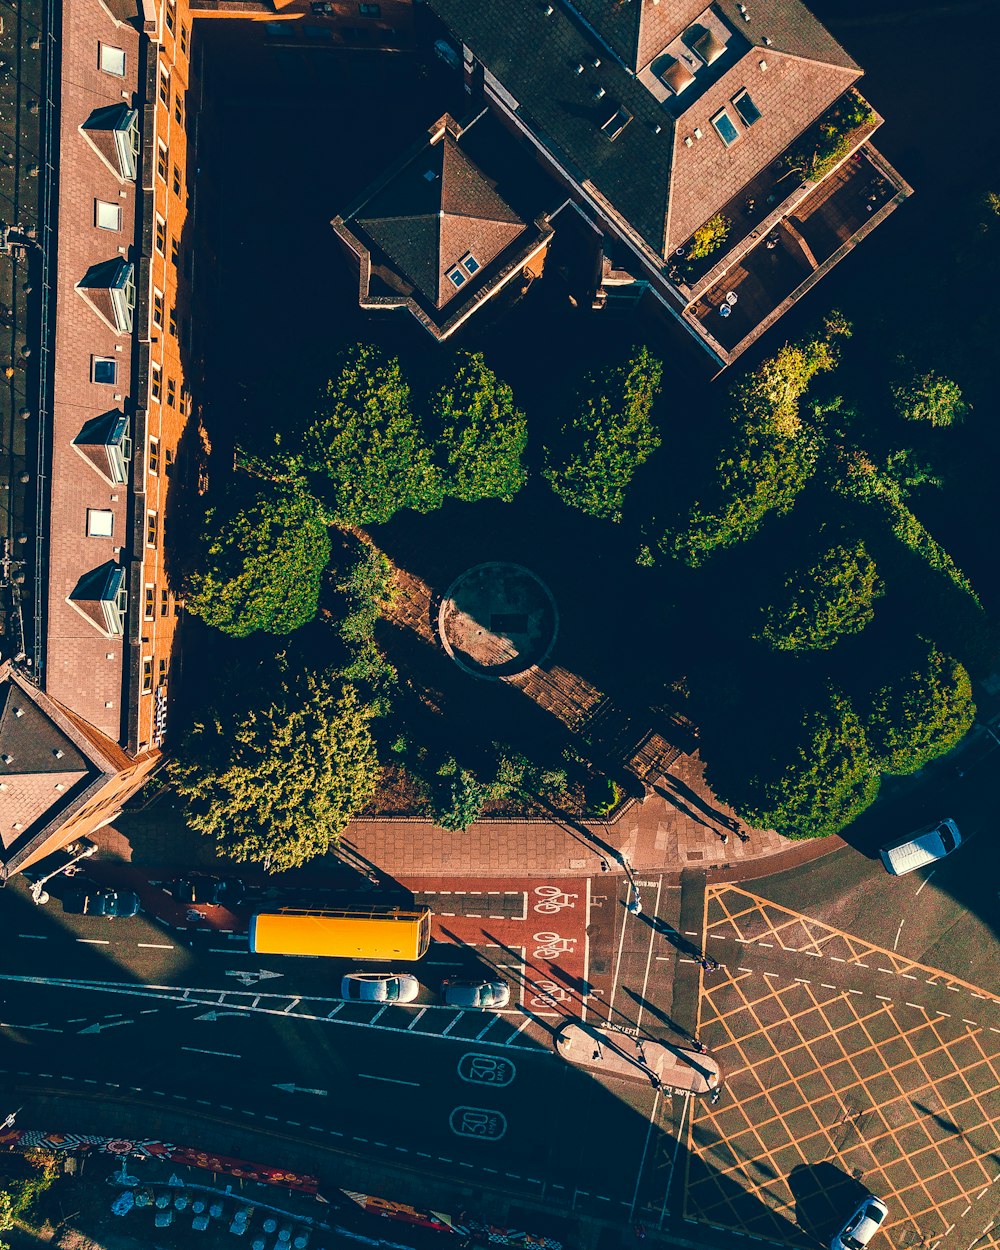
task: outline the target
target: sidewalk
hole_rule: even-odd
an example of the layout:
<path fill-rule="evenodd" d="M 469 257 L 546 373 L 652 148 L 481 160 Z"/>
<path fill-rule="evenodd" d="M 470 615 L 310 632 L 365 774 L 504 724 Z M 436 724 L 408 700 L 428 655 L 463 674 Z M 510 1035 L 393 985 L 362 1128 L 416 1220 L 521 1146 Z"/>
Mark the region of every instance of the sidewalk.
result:
<path fill-rule="evenodd" d="M 733 812 L 716 802 L 704 781 L 702 764 L 697 755 L 679 757 L 645 800 L 631 804 L 617 821 L 580 823 L 570 820 L 481 821 L 464 832 L 448 832 L 423 819 L 354 821 L 345 832 L 338 859 L 355 866 L 374 865 L 382 875 L 405 883 L 412 878 L 435 876 L 590 876 L 601 871 L 600 859 L 606 858 L 612 870 L 618 869 L 617 856 L 624 854 L 638 873 L 727 866 L 737 875 L 751 875 L 754 863 L 794 849 L 804 854 L 804 847 L 770 831 L 749 830 L 749 840 L 743 843 L 734 831 L 738 824 Z M 180 804 L 169 791 L 141 811 L 126 811 L 116 822 L 93 835 L 103 857 L 173 869 L 211 866 L 216 862 L 211 842 L 187 829 Z M 302 872 L 326 874 L 338 864 L 333 856 L 316 861 Z M 807 844 L 812 855 L 830 839 L 820 844 Z"/>

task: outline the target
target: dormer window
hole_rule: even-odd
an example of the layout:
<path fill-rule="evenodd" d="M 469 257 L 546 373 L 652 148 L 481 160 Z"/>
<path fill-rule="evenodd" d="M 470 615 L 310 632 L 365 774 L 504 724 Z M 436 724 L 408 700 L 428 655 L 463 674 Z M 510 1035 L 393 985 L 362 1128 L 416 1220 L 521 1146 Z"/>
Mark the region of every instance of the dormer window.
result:
<path fill-rule="evenodd" d="M 69 600 L 94 626 L 111 636 L 120 636 L 124 634 L 128 597 L 125 585 L 125 570 L 111 561 L 83 576 L 70 595 Z"/>
<path fill-rule="evenodd" d="M 126 484 L 128 480 L 128 468 L 132 453 L 132 446 L 129 434 L 129 418 L 116 409 L 88 421 L 74 441 L 75 448 L 103 476 L 115 484 Z"/>
<path fill-rule="evenodd" d="M 95 311 L 111 324 L 118 333 L 131 333 L 136 296 L 133 264 L 120 258 L 92 266 L 77 287 Z"/>
<path fill-rule="evenodd" d="M 711 118 L 711 123 L 727 148 L 732 145 L 739 139 L 740 134 L 727 110 L 724 108 Z"/>
<path fill-rule="evenodd" d="M 135 181 L 140 143 L 139 119 L 138 112 L 124 103 L 96 109 L 80 129 L 103 158 L 121 178 L 131 181 Z"/>

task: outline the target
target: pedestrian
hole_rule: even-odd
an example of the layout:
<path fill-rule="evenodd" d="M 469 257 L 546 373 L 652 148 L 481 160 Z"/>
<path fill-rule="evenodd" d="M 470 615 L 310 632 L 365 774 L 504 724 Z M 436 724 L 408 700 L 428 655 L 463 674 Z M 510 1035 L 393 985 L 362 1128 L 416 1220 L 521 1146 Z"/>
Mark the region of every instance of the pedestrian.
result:
<path fill-rule="evenodd" d="M 707 961 L 707 970 L 713 972 L 719 970 L 720 964 L 713 958 L 709 957 Z"/>
<path fill-rule="evenodd" d="M 717 1105 L 721 1097 L 721 1090 L 717 1087 L 711 1091 L 710 1098 L 710 1104 L 714 1106 Z"/>
<path fill-rule="evenodd" d="M 724 846 L 728 844 L 729 838 L 727 832 L 720 832 L 719 835 L 721 841 Z"/>
<path fill-rule="evenodd" d="M 635 1237 L 639 1240 L 644 1240 L 646 1236 L 646 1229 L 644 1225 L 638 1222 L 634 1227 L 634 1231 Z"/>
<path fill-rule="evenodd" d="M 602 873 L 610 872 L 610 866 L 606 858 L 600 858 L 600 869 Z"/>
<path fill-rule="evenodd" d="M 692 1046 L 695 1051 L 702 1054 L 706 1053 L 706 1046 L 696 1038 L 692 1040 Z"/>

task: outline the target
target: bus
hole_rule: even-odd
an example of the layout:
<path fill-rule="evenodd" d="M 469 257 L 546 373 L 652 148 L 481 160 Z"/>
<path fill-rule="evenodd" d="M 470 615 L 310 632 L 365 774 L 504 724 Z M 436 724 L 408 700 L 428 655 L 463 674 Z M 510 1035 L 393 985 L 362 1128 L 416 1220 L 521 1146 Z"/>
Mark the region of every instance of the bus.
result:
<path fill-rule="evenodd" d="M 425 907 L 416 910 L 388 909 L 339 909 L 321 910 L 285 909 L 252 915 L 249 927 L 249 948 L 251 953 L 286 955 L 332 957 L 364 961 L 417 961 L 426 954 L 430 942 L 431 910 Z"/>

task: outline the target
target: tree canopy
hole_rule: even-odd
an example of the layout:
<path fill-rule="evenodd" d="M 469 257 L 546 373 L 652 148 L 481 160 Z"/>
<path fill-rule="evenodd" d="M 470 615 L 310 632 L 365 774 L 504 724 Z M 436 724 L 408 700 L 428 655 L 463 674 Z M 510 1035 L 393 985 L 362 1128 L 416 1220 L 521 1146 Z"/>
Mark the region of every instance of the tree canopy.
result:
<path fill-rule="evenodd" d="M 796 839 L 820 837 L 840 831 L 869 806 L 878 792 L 878 771 L 869 749 L 861 719 L 844 694 L 831 689 L 824 705 L 805 714 L 783 758 L 771 758 L 753 763 L 752 758 L 742 760 L 735 752 L 721 766 L 709 764 L 708 776 L 716 796 L 736 809 L 745 820 L 759 827 L 773 828 L 787 837 Z"/>
<path fill-rule="evenodd" d="M 893 395 L 897 413 L 906 420 L 923 421 L 935 427 L 945 427 L 963 419 L 968 410 L 968 405 L 964 402 L 961 389 L 956 382 L 931 370 L 920 373 L 916 373 L 906 381 L 893 386 Z"/>
<path fill-rule="evenodd" d="M 441 424 L 439 445 L 445 465 L 445 491 L 460 500 L 473 502 L 485 498 L 498 498 L 509 503 L 524 485 L 527 475 L 521 461 L 528 441 L 527 423 L 524 414 L 517 409 L 511 388 L 488 367 L 481 353 L 459 353 L 453 378 L 439 390 L 433 401 L 434 414 Z"/>
<path fill-rule="evenodd" d="M 777 602 L 765 609 L 761 637 L 777 650 L 822 650 L 833 646 L 842 635 L 859 633 L 870 622 L 874 614 L 874 601 L 883 591 L 874 562 L 861 540 L 850 546 L 838 543 L 830 547 L 808 568 L 787 578 Z"/>
<path fill-rule="evenodd" d="M 305 467 L 328 478 L 331 511 L 340 524 L 364 526 L 386 522 L 401 508 L 425 513 L 439 506 L 442 498 L 441 476 L 418 417 L 411 410 L 410 388 L 404 377 L 398 359 L 386 356 L 371 344 L 356 344 L 342 355 L 340 373 L 327 383 L 303 442 Z"/>
<path fill-rule="evenodd" d="M 286 635 L 312 620 L 316 613 L 323 571 L 330 557 L 330 537 L 324 513 L 317 500 L 299 484 L 281 484 L 260 492 L 251 503 L 241 504 L 234 499 L 208 511 L 205 519 L 200 567 L 188 576 L 187 609 L 221 631 L 243 638 L 257 631 Z"/>
<path fill-rule="evenodd" d="M 976 712 L 969 674 L 959 662 L 930 645 L 907 670 L 875 693 L 868 712 L 866 734 L 883 771 L 898 775 L 912 773 L 956 745 L 972 726 Z"/>
<path fill-rule="evenodd" d="M 640 347 L 621 365 L 588 375 L 577 397 L 574 412 L 563 421 L 553 442 L 546 449 L 545 476 L 564 503 L 596 517 L 620 522 L 628 489 L 635 471 L 661 443 L 652 421 L 652 407 L 661 387 L 662 363 L 651 355 L 645 347 Z"/>
<path fill-rule="evenodd" d="M 238 862 L 258 863 L 274 873 L 298 866 L 332 848 L 352 817 L 373 797 L 381 771 L 370 727 L 373 710 L 361 703 L 354 686 L 310 674 L 269 705 L 240 719 L 195 726 L 169 767 L 176 790 L 186 803 L 185 816 L 191 827 L 214 840 L 220 853 Z"/>

